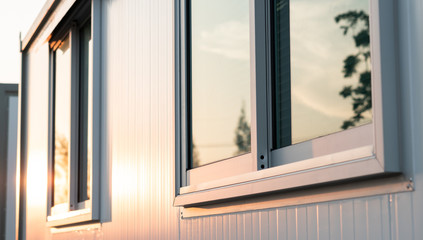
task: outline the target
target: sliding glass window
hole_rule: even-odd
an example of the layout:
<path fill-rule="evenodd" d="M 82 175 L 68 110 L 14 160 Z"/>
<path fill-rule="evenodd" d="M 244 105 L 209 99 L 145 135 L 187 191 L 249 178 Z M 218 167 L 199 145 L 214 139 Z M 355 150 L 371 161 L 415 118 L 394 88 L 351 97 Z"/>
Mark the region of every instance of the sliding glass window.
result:
<path fill-rule="evenodd" d="M 273 0 L 273 59 L 274 63 L 272 88 L 273 102 L 273 150 L 297 144 L 301 145 L 293 147 L 305 152 L 313 151 L 311 142 L 300 144 L 321 137 L 326 136 L 348 129 L 372 123 L 371 73 L 369 23 L 369 0 L 348 1 L 338 0 L 321 0 L 315 1 L 293 0 Z M 303 160 L 285 153 L 283 163 Z M 306 154 L 299 158 L 307 159 L 314 156 Z M 367 139 L 363 142 L 371 144 Z"/>
<path fill-rule="evenodd" d="M 71 97 L 71 58 L 70 39 L 68 35 L 63 40 L 59 42 L 59 46 L 54 53 L 54 63 L 55 69 L 54 76 L 55 80 L 54 85 L 54 164 L 54 190 L 53 205 L 63 204 L 69 202 L 70 182 L 69 184 L 70 164 L 70 143 Z"/>
<path fill-rule="evenodd" d="M 191 206 L 253 195 L 375 175 L 390 172 L 398 172 L 397 150 L 397 120 L 393 106 L 396 100 L 395 57 L 391 47 L 395 46 L 390 13 L 394 4 L 379 5 L 379 0 L 357 0 L 353 1 L 335 0 L 236 0 L 230 1 L 182 0 L 176 2 L 176 93 L 178 97 L 176 105 L 177 166 L 180 170 L 179 194 L 174 201 L 176 206 Z"/>
<path fill-rule="evenodd" d="M 212 1 L 204 0 L 192 0 L 187 2 L 191 14 L 189 39 L 190 43 L 190 74 L 189 78 L 191 130 L 190 136 L 191 154 L 190 163 L 193 168 L 251 152 L 251 137 L 250 128 L 251 122 L 250 57 L 250 35 L 249 0 L 235 0 L 231 1 L 221 0 Z"/>
<path fill-rule="evenodd" d="M 60 226 L 64 224 L 78 223 L 98 219 L 98 208 L 99 161 L 98 156 L 99 148 L 95 146 L 95 132 L 99 132 L 100 125 L 98 108 L 100 107 L 99 100 L 99 81 L 94 81 L 94 48 L 92 32 L 91 1 L 78 1 L 69 15 L 70 19 L 65 19 L 52 33 L 49 41 L 50 49 L 51 76 L 50 109 L 50 155 L 49 168 L 51 172 L 49 178 L 47 224 L 51 226 Z"/>

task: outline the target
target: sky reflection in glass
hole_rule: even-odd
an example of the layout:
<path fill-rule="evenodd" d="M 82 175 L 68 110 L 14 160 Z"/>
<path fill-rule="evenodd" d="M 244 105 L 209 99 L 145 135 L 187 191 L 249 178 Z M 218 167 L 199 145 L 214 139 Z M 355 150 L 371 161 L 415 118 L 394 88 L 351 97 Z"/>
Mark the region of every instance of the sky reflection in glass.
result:
<path fill-rule="evenodd" d="M 236 144 L 236 130 L 244 108 L 244 125 L 249 127 L 250 121 L 250 71 L 249 0 L 236 0 L 232 1 L 218 0 L 214 1 L 202 0 L 191 0 L 191 37 L 192 41 L 191 60 L 192 118 L 193 158 L 192 163 L 194 167 L 242 154 L 250 151 L 250 140 L 244 140 Z"/>
<path fill-rule="evenodd" d="M 283 99 L 284 94 L 280 94 L 288 88 L 276 89 L 275 95 L 276 103 L 275 129 L 276 135 L 275 144 L 277 148 L 297 143 L 340 131 L 343 121 L 353 116 L 351 99 L 345 99 L 339 94 L 345 85 L 357 85 L 359 75 L 354 75 L 350 78 L 345 78 L 343 72 L 344 60 L 348 55 L 357 54 L 360 50 L 356 46 L 352 35 L 357 33 L 350 32 L 345 36 L 341 28 L 342 24 L 335 21 L 336 16 L 349 11 L 362 10 L 367 13 L 369 12 L 368 0 L 317 0 L 313 1 L 305 0 L 275 0 L 275 17 L 276 67 L 281 66 L 290 59 L 290 66 L 288 65 L 288 73 L 276 70 L 276 81 L 282 82 L 290 79 L 288 85 L 290 90 L 288 99 Z M 371 122 L 371 113 L 367 110 L 364 120 L 360 121 L 357 126 Z M 357 65 L 357 72 L 361 73 L 371 66 L 362 62 Z M 287 46 L 283 41 L 288 41 L 288 47 L 283 49 L 277 47 L 282 38 L 281 45 Z M 286 24 L 289 20 L 289 28 L 283 29 Z M 282 128 L 289 124 L 293 125 L 287 129 Z M 363 27 L 358 24 L 356 31 Z M 285 38 L 289 31 L 289 39 Z M 282 122 L 288 122 L 285 126 Z"/>

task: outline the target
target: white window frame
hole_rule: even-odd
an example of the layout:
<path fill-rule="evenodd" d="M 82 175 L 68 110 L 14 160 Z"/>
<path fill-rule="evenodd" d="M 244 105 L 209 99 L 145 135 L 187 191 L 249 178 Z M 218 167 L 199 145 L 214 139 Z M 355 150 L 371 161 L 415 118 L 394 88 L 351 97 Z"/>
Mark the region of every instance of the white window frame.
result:
<path fill-rule="evenodd" d="M 60 204 L 52 206 L 53 191 L 52 191 L 54 171 L 53 165 L 54 145 L 54 67 L 55 62 L 54 53 L 58 46 L 54 46 L 54 41 L 50 40 L 49 101 L 49 172 L 47 192 L 47 225 L 52 227 L 73 224 L 96 221 L 100 220 L 100 194 L 99 190 L 100 186 L 100 140 L 101 120 L 100 116 L 101 98 L 100 93 L 101 89 L 100 78 L 100 28 L 101 24 L 100 11 L 100 1 L 95 0 L 91 1 L 80 1 L 73 4 L 72 8 L 67 9 L 67 16 L 59 23 L 51 34 L 54 40 L 60 40 L 69 35 L 71 58 L 71 108 L 69 163 L 69 198 L 67 203 Z M 92 90 L 91 94 L 93 107 L 92 112 L 92 124 L 91 129 L 92 133 L 91 182 L 90 199 L 82 202 L 78 202 L 78 163 L 79 125 L 78 127 L 79 115 L 79 74 L 80 58 L 79 47 L 80 41 L 79 32 L 82 27 L 87 21 L 91 21 L 91 39 L 93 47 L 92 60 L 93 67 L 92 72 Z M 86 15 L 79 15 L 82 10 Z"/>
<path fill-rule="evenodd" d="M 188 153 L 189 149 L 187 138 L 188 119 L 187 106 L 187 92 L 186 85 L 188 80 L 187 51 L 190 47 L 186 35 L 187 17 L 189 13 L 186 9 L 186 0 L 176 0 L 175 5 L 175 77 L 176 157 L 176 189 L 175 206 L 195 206 L 225 200 L 232 200 L 238 198 L 314 185 L 379 175 L 384 176 L 401 173 L 401 163 L 399 159 L 398 138 L 398 112 L 396 52 L 396 35 L 394 11 L 394 0 L 370 0 L 370 33 L 372 64 L 372 105 L 373 123 L 315 139 L 293 146 L 271 151 L 271 122 L 270 103 L 270 79 L 272 68 L 265 62 L 270 62 L 270 22 L 270 0 L 262 1 L 250 0 L 251 56 L 251 153 L 190 170 L 187 170 Z M 303 150 L 308 147 L 325 146 L 334 141 L 342 141 L 345 145 L 314 153 L 303 154 Z M 256 108 L 257 105 L 266 107 Z M 364 137 L 364 141 L 359 140 Z"/>

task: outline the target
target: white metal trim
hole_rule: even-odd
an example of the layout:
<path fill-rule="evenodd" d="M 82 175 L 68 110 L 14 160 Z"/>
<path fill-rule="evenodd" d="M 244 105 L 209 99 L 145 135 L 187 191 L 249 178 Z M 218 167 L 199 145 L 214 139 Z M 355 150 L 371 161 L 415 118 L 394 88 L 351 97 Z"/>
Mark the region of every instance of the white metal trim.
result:
<path fill-rule="evenodd" d="M 68 90 L 71 92 L 70 109 L 70 133 L 69 168 L 70 172 L 68 176 L 69 176 L 69 210 L 76 210 L 78 201 L 77 197 L 78 195 L 78 180 L 79 150 L 79 109 L 80 69 L 80 39 L 78 26 L 73 22 L 69 35 L 71 59 L 71 89 Z M 76 138 L 78 141 L 75 141 Z"/>
<path fill-rule="evenodd" d="M 102 227 L 101 223 L 93 223 L 91 224 L 87 224 L 74 226 L 66 227 L 54 228 L 54 227 L 50 229 L 51 234 L 68 233 L 79 231 L 87 231 L 94 230 L 101 231 Z"/>
<path fill-rule="evenodd" d="M 187 218 L 241 212 L 267 209 L 318 203 L 332 201 L 337 201 L 346 199 L 357 198 L 401 192 L 413 191 L 413 183 L 404 179 L 402 176 L 393 177 L 355 182 L 338 185 L 326 186 L 315 188 L 311 188 L 303 190 L 276 193 L 271 195 L 256 197 L 228 202 L 214 204 L 210 204 L 206 206 L 186 207 L 182 209 L 182 217 Z"/>
<path fill-rule="evenodd" d="M 30 47 L 32 42 L 36 42 L 36 39 L 42 39 L 42 41 L 47 40 L 53 31 L 57 26 L 76 1 L 77 0 L 49 0 L 44 6 L 39 15 L 36 21 L 22 42 L 21 51 L 26 51 Z"/>
<path fill-rule="evenodd" d="M 42 8 L 33 24 L 28 31 L 27 35 L 24 38 L 21 43 L 21 48 L 22 50 L 26 48 L 26 47 L 35 36 L 42 26 L 43 25 L 43 21 L 45 21 L 49 14 L 49 12 L 51 12 L 54 7 L 54 3 L 58 1 L 56 0 L 47 0 Z"/>
<path fill-rule="evenodd" d="M 93 68 L 93 91 L 92 95 L 93 99 L 93 119 L 92 134 L 93 142 L 92 140 L 93 147 L 92 153 L 91 182 L 91 195 L 90 202 L 92 213 L 91 211 L 92 219 L 100 220 L 100 172 L 101 162 L 105 155 L 102 151 L 102 140 L 103 142 L 102 131 L 104 128 L 104 120 L 102 117 L 102 95 L 101 72 L 101 5 L 101 0 L 92 0 L 91 11 L 91 33 L 93 45 L 93 54 L 92 58 Z"/>
<path fill-rule="evenodd" d="M 307 171 L 311 171 L 324 168 L 330 166 L 342 164 L 350 164 L 354 162 L 370 159 L 374 159 L 373 150 L 372 145 L 359 148 L 314 158 L 280 166 L 270 168 L 241 175 L 231 177 L 194 185 L 192 185 L 181 188 L 181 193 L 183 194 L 223 187 L 238 184 L 244 184 L 249 182 L 258 181 L 262 179 L 283 176 L 287 176 L 295 174 L 300 174 Z"/>
<path fill-rule="evenodd" d="M 176 197 L 174 204 L 176 206 L 187 206 L 201 203 L 201 204 L 241 197 L 251 196 L 259 194 L 308 186 L 342 180 L 366 176 L 380 174 L 384 172 L 375 158 L 371 157 L 353 160 L 346 163 L 340 163 L 292 173 L 279 175 L 271 177 L 264 177 L 260 174 L 268 169 L 252 173 L 256 174 L 255 179 L 247 182 L 243 182 L 215 188 L 184 193 Z"/>
<path fill-rule="evenodd" d="M 187 9 L 187 0 L 180 0 L 178 6 L 180 11 L 176 13 L 177 19 L 181 21 L 176 38 L 178 40 L 180 38 L 180 45 L 176 46 L 178 56 L 176 64 L 180 63 L 180 69 L 177 68 L 175 73 L 177 77 L 178 85 L 176 87 L 176 95 L 180 100 L 180 112 L 177 112 L 176 116 L 180 115 L 179 131 L 176 132 L 181 135 L 176 137 L 177 141 L 181 141 L 180 159 L 181 169 L 181 185 L 186 186 L 193 183 L 195 184 L 204 181 L 204 177 L 196 178 L 206 172 L 211 172 L 216 175 L 209 175 L 211 179 L 217 179 L 225 177 L 225 169 L 228 165 L 232 167 L 231 161 L 237 161 L 240 157 L 245 159 L 248 155 L 248 159 L 246 159 L 246 167 L 241 169 L 237 173 L 243 173 L 250 170 L 250 165 L 254 166 L 252 170 L 257 169 L 257 145 L 258 141 L 257 126 L 256 74 L 256 53 L 255 40 L 256 36 L 255 29 L 255 0 L 249 0 L 250 30 L 250 78 L 251 124 L 251 154 L 247 154 L 226 159 L 204 166 L 200 169 L 194 169 L 188 170 L 189 153 L 190 146 L 187 146 L 188 141 L 188 122 L 189 114 L 186 109 L 189 103 L 187 99 L 187 87 L 189 72 L 187 51 L 191 47 L 187 45 L 187 29 L 189 9 Z M 268 154 L 260 153 L 263 156 Z M 205 169 L 210 167 L 210 171 Z M 226 161 L 229 163 L 221 163 Z M 180 73 L 180 79 L 178 78 Z"/>
<path fill-rule="evenodd" d="M 373 145 L 373 124 L 371 123 L 356 127 L 313 139 L 271 151 L 272 167 L 293 163 L 305 160 L 332 154 L 335 153 L 347 151 L 350 149 L 356 149 L 361 147 Z M 342 142 L 342 145 L 337 143 Z"/>
<path fill-rule="evenodd" d="M 47 219 L 47 226 L 51 227 L 52 226 L 57 226 L 66 225 L 90 221 L 92 220 L 92 212 L 90 208 L 85 208 L 87 209 L 76 210 L 67 212 L 60 214 L 56 214 L 52 216 L 48 216 Z"/>
<path fill-rule="evenodd" d="M 395 22 L 396 18 L 394 0 L 370 0 L 370 35 L 372 63 L 372 90 L 374 133 L 374 139 L 375 153 L 380 164 L 386 171 L 400 171 L 398 132 L 398 99 L 397 94 L 399 81 L 398 80 L 396 42 L 396 26 Z"/>
<path fill-rule="evenodd" d="M 93 81 L 93 124 L 92 128 L 93 134 L 93 146 L 91 170 L 91 213 L 93 219 L 100 219 L 100 173 L 101 161 L 104 157 L 102 150 L 102 131 L 104 128 L 104 124 L 102 116 L 102 95 L 101 72 L 101 4 L 101 0 L 93 0 L 91 7 L 91 38 L 93 42 Z"/>
<path fill-rule="evenodd" d="M 238 175 L 246 173 L 255 171 L 255 161 L 252 153 L 249 153 L 234 157 L 220 161 L 214 163 L 188 170 L 187 173 L 187 186 L 196 185 L 202 183 Z"/>
<path fill-rule="evenodd" d="M 268 71 L 269 63 L 268 53 L 269 47 L 269 31 L 267 22 L 268 1 L 250 1 L 252 7 L 250 17 L 251 33 L 250 37 L 254 50 L 253 64 L 251 64 L 251 74 L 252 78 L 251 85 L 252 93 L 254 97 L 252 95 L 252 102 L 254 106 L 251 113 L 252 117 L 252 130 L 254 130 L 254 138 L 251 138 L 251 145 L 256 147 L 253 152 L 254 156 L 256 170 L 261 170 L 270 167 L 270 144 L 268 136 L 268 113 L 270 109 L 268 106 L 268 84 L 270 81 L 270 76 Z"/>

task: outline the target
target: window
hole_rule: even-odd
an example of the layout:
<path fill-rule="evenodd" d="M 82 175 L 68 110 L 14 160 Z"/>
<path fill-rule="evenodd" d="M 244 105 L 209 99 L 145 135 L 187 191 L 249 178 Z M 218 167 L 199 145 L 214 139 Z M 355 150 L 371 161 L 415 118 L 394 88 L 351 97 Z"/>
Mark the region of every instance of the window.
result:
<path fill-rule="evenodd" d="M 98 117 L 94 109 L 98 106 L 97 93 L 98 83 L 93 80 L 93 58 L 92 21 L 90 17 L 91 3 L 86 1 L 73 6 L 68 15 L 56 29 L 50 41 L 51 84 L 50 109 L 50 164 L 48 221 L 50 225 L 61 225 L 94 220 L 98 218 L 98 160 L 94 149 L 96 142 L 100 140 L 94 137 L 98 127 L 94 125 L 93 119 Z"/>
<path fill-rule="evenodd" d="M 333 1 L 325 3 L 281 0 L 271 1 L 273 14 L 272 39 L 273 46 L 272 93 L 272 126 L 271 157 L 273 166 L 290 163 L 365 146 L 372 145 L 371 124 L 372 120 L 371 75 L 371 63 L 369 29 L 369 0 L 362 0 L 350 2 L 340 1 Z"/>
<path fill-rule="evenodd" d="M 375 175 L 399 172 L 395 110 L 391 106 L 396 104 L 394 61 L 380 56 L 392 56 L 393 32 L 380 27 L 390 21 L 386 13 L 392 8 L 392 4 L 379 5 L 378 0 L 340 1 L 326 1 L 272 0 L 265 1 L 243 0 L 225 1 L 181 0 L 177 6 L 176 38 L 177 146 L 177 162 L 180 166 L 181 181 L 174 205 L 183 206 L 295 188 L 315 184 Z"/>

